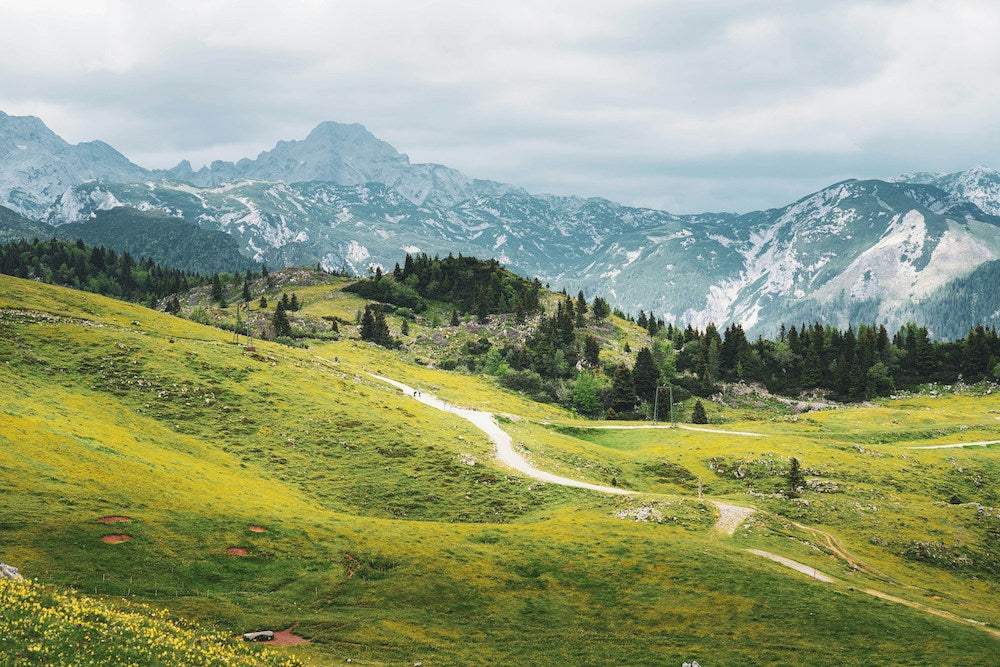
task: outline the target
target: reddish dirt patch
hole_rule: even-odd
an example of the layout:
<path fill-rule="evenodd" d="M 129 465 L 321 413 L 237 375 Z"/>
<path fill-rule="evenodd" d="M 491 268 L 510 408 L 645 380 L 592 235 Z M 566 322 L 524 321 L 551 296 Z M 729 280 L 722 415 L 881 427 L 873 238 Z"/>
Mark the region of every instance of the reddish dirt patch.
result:
<path fill-rule="evenodd" d="M 361 563 L 349 552 L 344 552 L 345 562 L 346 578 L 348 579 L 352 578 L 361 567 Z"/>
<path fill-rule="evenodd" d="M 98 521 L 103 524 L 118 523 L 125 523 L 134 521 L 131 517 L 117 515 L 107 516 L 99 518 Z"/>
<path fill-rule="evenodd" d="M 107 534 L 100 538 L 102 542 L 109 544 L 115 544 L 132 540 L 134 538 L 130 535 L 124 534 Z"/>
<path fill-rule="evenodd" d="M 226 553 L 231 556 L 244 557 L 248 555 L 247 549 L 239 547 L 231 547 L 226 549 Z"/>
<path fill-rule="evenodd" d="M 288 628 L 279 631 L 275 631 L 273 641 L 268 643 L 275 645 L 292 645 L 309 642 L 304 638 L 293 633 L 294 629 L 298 626 L 298 622 L 296 622 Z"/>
<path fill-rule="evenodd" d="M 258 525 L 249 525 L 248 527 L 249 531 L 257 533 L 265 533 L 269 531 L 266 527 Z"/>

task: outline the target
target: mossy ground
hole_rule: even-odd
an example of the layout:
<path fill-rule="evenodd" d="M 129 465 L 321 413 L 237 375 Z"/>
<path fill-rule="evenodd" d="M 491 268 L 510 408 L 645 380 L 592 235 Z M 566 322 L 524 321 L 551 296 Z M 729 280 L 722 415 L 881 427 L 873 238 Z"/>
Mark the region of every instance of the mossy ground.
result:
<path fill-rule="evenodd" d="M 996 655 L 997 640 L 983 630 L 813 580 L 743 551 L 753 545 L 813 564 L 860 588 L 873 586 L 997 626 L 997 448 L 911 451 L 911 445 L 1000 438 L 1000 399 L 985 397 L 912 398 L 883 405 L 726 425 L 771 436 L 755 439 L 697 432 L 597 430 L 561 410 L 499 390 L 487 380 L 413 364 L 411 356 L 344 339 L 298 349 L 261 342 L 253 354 L 231 344 L 228 333 L 113 300 L 0 276 L 0 556 L 33 577 L 102 598 L 127 596 L 228 634 L 301 622 L 296 631 L 311 643 L 274 649 L 320 664 L 413 664 L 672 664 L 695 658 L 704 664 L 986 664 Z M 468 423 L 417 404 L 366 376 L 379 371 L 458 403 L 521 417 L 504 423 L 541 468 L 651 492 L 648 498 L 614 498 L 532 482 L 494 464 L 489 441 Z M 714 509 L 692 499 L 699 476 L 706 494 L 761 509 L 732 539 L 711 531 Z M 802 460 L 809 478 L 834 482 L 838 492 L 805 491 L 806 504 L 777 497 L 783 467 L 792 455 Z M 875 572 L 853 569 L 794 522 L 826 531 Z M 647 523 L 617 516 L 644 502 L 661 504 L 667 520 Z M 99 537 L 109 532 L 132 534 L 133 540 L 108 546 Z M 104 525 L 96 519 L 115 514 L 130 516 L 132 523 Z M 247 558 L 226 555 L 233 546 L 248 549 Z M 330 307 L 354 313 L 348 302 Z"/>

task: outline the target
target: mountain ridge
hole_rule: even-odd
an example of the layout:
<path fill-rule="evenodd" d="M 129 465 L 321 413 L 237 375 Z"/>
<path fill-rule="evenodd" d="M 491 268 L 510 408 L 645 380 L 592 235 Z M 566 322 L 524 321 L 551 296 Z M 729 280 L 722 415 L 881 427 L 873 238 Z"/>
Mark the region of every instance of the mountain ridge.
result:
<path fill-rule="evenodd" d="M 70 147 L 35 118 L 27 122 L 42 148 L 28 161 L 0 159 L 0 196 L 11 205 L 26 192 L 36 195 L 27 215 L 54 225 L 80 221 L 120 206 L 159 212 L 234 236 L 243 255 L 272 265 L 313 264 L 365 274 L 370 266 L 391 267 L 405 252 L 462 253 L 494 257 L 519 272 L 570 290 L 605 295 L 627 311 L 651 310 L 678 324 L 736 323 L 766 333 L 788 319 L 819 312 L 840 326 L 861 316 L 897 325 L 920 309 L 919 301 L 989 261 L 1000 259 L 1000 172 L 983 166 L 950 174 L 919 173 L 882 180 L 847 179 L 784 206 L 745 213 L 678 214 L 619 204 L 606 199 L 532 194 L 512 185 L 475 179 L 442 165 L 416 163 L 359 124 L 320 123 L 302 140 L 281 141 L 252 159 L 213 163 L 196 171 L 185 161 L 169 170 L 144 170 L 101 141 Z M 3 174 L 33 177 L 36 172 L 17 168 L 21 163 L 43 167 L 54 160 L 49 180 L 13 187 Z M 96 176 L 58 190 L 51 183 Z M 109 164 L 77 164 L 84 158 L 105 159 Z"/>

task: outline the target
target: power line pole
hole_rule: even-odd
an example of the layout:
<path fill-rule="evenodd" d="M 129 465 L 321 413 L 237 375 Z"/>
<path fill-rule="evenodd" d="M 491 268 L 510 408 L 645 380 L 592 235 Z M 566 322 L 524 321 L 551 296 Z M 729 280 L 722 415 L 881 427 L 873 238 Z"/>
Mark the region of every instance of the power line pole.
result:
<path fill-rule="evenodd" d="M 672 396 L 672 385 L 668 385 L 669 389 L 669 407 L 671 426 L 672 428 L 676 428 L 676 423 L 674 419 L 673 394 Z"/>

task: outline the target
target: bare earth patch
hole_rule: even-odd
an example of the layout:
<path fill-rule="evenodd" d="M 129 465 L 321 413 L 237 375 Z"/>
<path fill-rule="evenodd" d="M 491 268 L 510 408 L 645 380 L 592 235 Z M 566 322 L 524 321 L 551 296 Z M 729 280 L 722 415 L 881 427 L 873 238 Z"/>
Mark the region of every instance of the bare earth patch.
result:
<path fill-rule="evenodd" d="M 231 547 L 226 549 L 227 555 L 239 557 L 244 557 L 249 555 L 247 549 L 239 547 Z"/>
<path fill-rule="evenodd" d="M 249 525 L 248 528 L 249 531 L 257 533 L 265 533 L 269 531 L 266 527 L 258 525 Z"/>
<path fill-rule="evenodd" d="M 115 544 L 132 540 L 134 538 L 130 535 L 124 534 L 107 534 L 100 538 L 102 542 L 109 544 Z"/>
<path fill-rule="evenodd" d="M 279 631 L 275 631 L 273 641 L 268 643 L 275 645 L 292 645 L 309 642 L 306 639 L 293 633 L 294 629 L 298 626 L 298 622 L 296 622 L 288 628 Z"/>
<path fill-rule="evenodd" d="M 114 515 L 112 516 L 107 516 L 99 518 L 97 521 L 103 524 L 118 523 L 124 523 L 131 522 L 134 520 L 130 517 L 118 515 Z"/>

